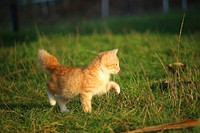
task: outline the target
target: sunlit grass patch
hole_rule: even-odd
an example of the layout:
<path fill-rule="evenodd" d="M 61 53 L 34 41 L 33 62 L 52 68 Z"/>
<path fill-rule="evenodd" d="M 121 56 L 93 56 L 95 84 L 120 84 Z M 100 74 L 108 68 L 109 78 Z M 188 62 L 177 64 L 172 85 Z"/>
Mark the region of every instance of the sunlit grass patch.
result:
<path fill-rule="evenodd" d="M 117 34 L 108 27 L 101 33 L 96 32 L 89 34 L 82 34 L 78 32 L 75 34 L 68 33 L 62 34 L 52 34 L 38 33 L 36 39 L 29 41 L 14 41 L 12 46 L 1 45 L 0 50 L 1 54 L 0 58 L 1 62 L 0 67 L 0 113 L 1 119 L 0 126 L 2 132 L 96 132 L 119 132 L 131 130 L 146 126 L 179 121 L 200 117 L 199 104 L 200 106 L 200 93 L 199 82 L 200 76 L 199 67 L 200 61 L 199 36 L 198 32 L 187 35 L 182 35 L 179 52 L 179 61 L 187 65 L 185 71 L 179 71 L 180 76 L 170 73 L 167 66 L 168 64 L 176 62 L 178 38 L 178 35 L 173 33 L 163 33 L 149 31 L 141 32 L 134 30 Z M 85 114 L 82 110 L 80 102 L 78 98 L 73 99 L 67 106 L 72 112 L 62 114 L 57 106 L 53 107 L 49 106 L 48 98 L 46 94 L 45 83 L 48 78 L 48 74 L 44 72 L 38 63 L 37 52 L 39 48 L 44 48 L 57 57 L 59 62 L 64 65 L 68 65 L 78 67 L 84 67 L 100 52 L 117 48 L 119 49 L 119 57 L 121 70 L 119 74 L 111 77 L 121 86 L 121 92 L 118 96 L 112 91 L 100 97 L 97 96 L 92 100 L 93 110 L 91 114 Z M 174 83 L 181 83 L 177 86 L 168 86 L 163 90 L 160 84 L 169 79 Z M 183 129 L 179 131 L 191 132 L 199 129 L 193 128 L 191 129 Z M 185 81 L 190 81 L 190 84 L 182 84 Z"/>

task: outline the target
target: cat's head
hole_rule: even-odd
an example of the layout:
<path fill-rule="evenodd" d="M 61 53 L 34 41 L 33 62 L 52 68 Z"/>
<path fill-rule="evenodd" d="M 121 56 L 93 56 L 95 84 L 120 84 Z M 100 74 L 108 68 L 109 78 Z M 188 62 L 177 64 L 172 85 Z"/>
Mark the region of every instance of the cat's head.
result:
<path fill-rule="evenodd" d="M 117 56 L 118 49 L 114 49 L 114 50 L 103 52 L 98 55 L 100 58 L 101 62 L 101 66 L 103 70 L 104 71 L 108 72 L 110 74 L 117 74 L 120 70 L 119 64 L 119 60 Z"/>

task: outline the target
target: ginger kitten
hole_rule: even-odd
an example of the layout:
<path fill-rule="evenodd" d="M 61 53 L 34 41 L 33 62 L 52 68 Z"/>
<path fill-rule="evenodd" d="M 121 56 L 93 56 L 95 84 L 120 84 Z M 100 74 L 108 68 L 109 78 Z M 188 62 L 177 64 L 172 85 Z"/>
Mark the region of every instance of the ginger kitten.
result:
<path fill-rule="evenodd" d="M 46 51 L 42 49 L 38 51 L 38 55 L 39 61 L 45 70 L 49 71 L 50 73 L 50 77 L 46 85 L 47 92 L 51 106 L 56 104 L 56 101 L 59 106 L 61 111 L 61 112 L 65 112 L 69 111 L 66 107 L 66 102 L 70 99 L 76 96 L 80 96 L 81 101 L 84 112 L 91 112 L 92 108 L 91 105 L 91 101 L 93 96 L 103 94 L 107 92 L 111 89 L 115 89 L 113 90 L 118 94 L 120 93 L 120 89 L 119 85 L 115 82 L 114 81 L 110 81 L 110 74 L 116 74 L 120 71 L 119 62 L 117 55 L 118 49 L 116 49 L 109 51 L 103 52 L 97 55 L 87 67 L 83 68 L 77 68 L 66 66 L 64 66 L 60 65 L 55 57 L 51 55 Z"/>

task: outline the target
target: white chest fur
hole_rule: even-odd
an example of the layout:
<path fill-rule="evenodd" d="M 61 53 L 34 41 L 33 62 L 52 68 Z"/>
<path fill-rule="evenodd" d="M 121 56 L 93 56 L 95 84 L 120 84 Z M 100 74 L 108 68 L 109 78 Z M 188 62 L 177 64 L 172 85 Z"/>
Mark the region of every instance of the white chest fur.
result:
<path fill-rule="evenodd" d="M 109 82 L 110 76 L 110 74 L 102 70 L 101 69 L 98 73 L 99 79 L 100 80 L 105 83 Z"/>

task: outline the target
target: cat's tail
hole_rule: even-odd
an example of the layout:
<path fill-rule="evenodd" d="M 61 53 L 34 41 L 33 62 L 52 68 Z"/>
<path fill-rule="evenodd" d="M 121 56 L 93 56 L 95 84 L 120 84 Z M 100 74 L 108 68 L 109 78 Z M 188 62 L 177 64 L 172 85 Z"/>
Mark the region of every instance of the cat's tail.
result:
<path fill-rule="evenodd" d="M 55 57 L 49 54 L 46 50 L 42 49 L 41 48 L 38 52 L 38 58 L 40 63 L 44 69 L 50 71 L 50 72 L 60 65 Z"/>

